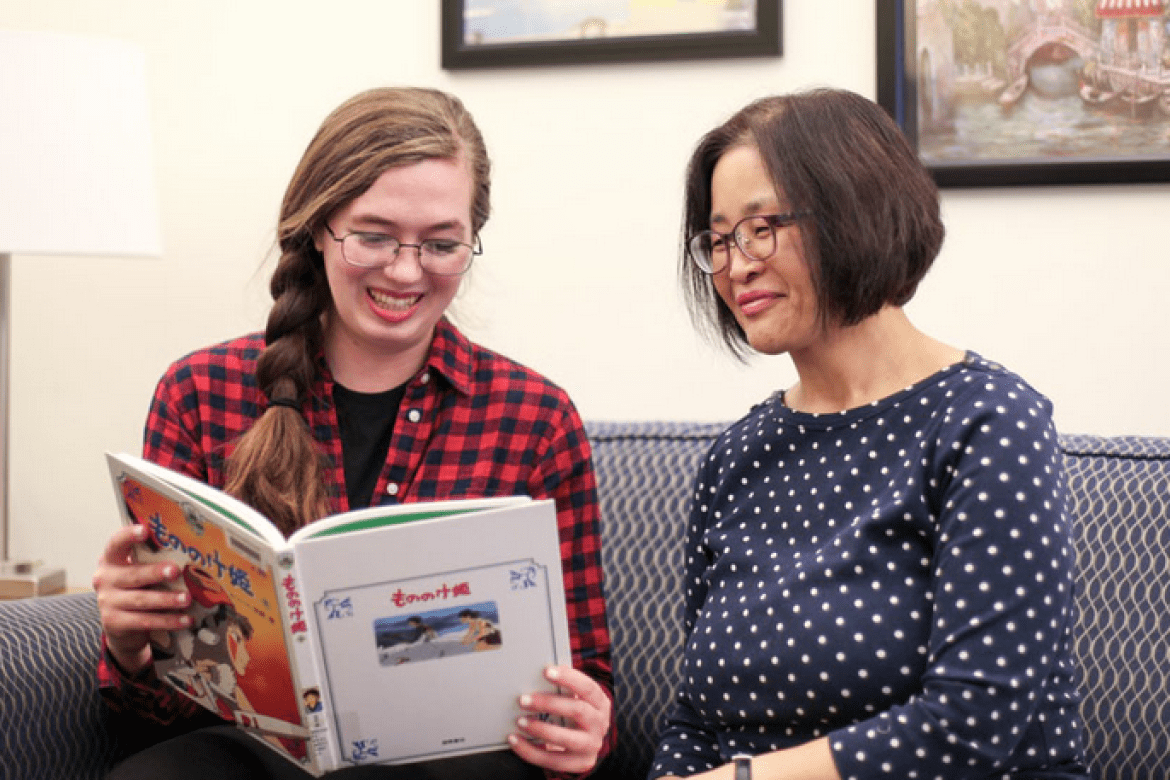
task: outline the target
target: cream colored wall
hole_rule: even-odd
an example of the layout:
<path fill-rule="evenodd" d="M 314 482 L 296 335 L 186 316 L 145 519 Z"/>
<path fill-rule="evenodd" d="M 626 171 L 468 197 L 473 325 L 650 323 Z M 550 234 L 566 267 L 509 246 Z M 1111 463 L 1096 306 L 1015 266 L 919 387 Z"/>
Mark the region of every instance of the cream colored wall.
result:
<path fill-rule="evenodd" d="M 169 361 L 190 350 L 262 325 L 266 306 L 266 266 L 281 191 L 309 137 L 328 110 L 355 91 L 384 84 L 434 85 L 464 98 L 482 126 L 495 162 L 494 216 L 483 234 L 486 250 L 460 303 L 461 321 L 476 338 L 546 373 L 571 391 L 586 419 L 730 419 L 793 377 L 784 357 L 741 367 L 695 338 L 678 299 L 674 275 L 682 167 L 698 135 L 756 95 L 828 84 L 874 95 L 874 10 L 867 0 L 787 0 L 782 58 L 448 73 L 439 68 L 438 3 L 415 0 L 244 0 L 169 2 L 147 0 L 0 0 L 0 26 L 112 35 L 137 42 L 147 51 L 165 255 L 160 261 L 15 258 L 13 276 L 12 476 L 13 554 L 67 566 L 72 584 L 88 583 L 97 554 L 117 522 L 101 454 L 105 449 L 137 451 L 152 386 Z M 1061 428 L 1068 432 L 1170 434 L 1165 402 L 1170 383 L 1170 342 L 1164 304 L 1170 284 L 1167 242 L 1170 185 L 945 192 L 944 207 L 950 233 L 941 258 L 909 310 L 917 323 L 935 335 L 1008 363 L 1054 400 Z"/>

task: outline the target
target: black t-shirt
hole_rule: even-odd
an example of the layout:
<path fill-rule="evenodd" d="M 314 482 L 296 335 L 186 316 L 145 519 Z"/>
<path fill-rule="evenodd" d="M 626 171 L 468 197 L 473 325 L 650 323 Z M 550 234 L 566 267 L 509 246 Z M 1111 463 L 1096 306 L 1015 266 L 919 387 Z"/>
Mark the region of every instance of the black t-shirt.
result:
<path fill-rule="evenodd" d="M 395 420 L 405 391 L 405 384 L 391 390 L 374 393 L 356 392 L 335 383 L 333 395 L 339 422 L 346 490 L 350 509 L 369 507 L 377 481 L 385 462 L 394 429 Z"/>

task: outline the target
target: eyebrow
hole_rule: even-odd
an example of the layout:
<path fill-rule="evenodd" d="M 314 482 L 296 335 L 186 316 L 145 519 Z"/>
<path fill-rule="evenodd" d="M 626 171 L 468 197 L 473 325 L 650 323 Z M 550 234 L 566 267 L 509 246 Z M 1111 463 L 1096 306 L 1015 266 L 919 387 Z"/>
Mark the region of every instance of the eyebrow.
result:
<path fill-rule="evenodd" d="M 745 211 L 745 216 L 754 216 L 764 212 L 770 212 L 774 205 L 776 209 L 782 212 L 786 210 L 781 207 L 781 199 L 769 195 L 768 197 L 751 201 L 747 205 Z M 712 213 L 709 218 L 709 224 L 728 223 L 730 222 L 726 216 L 716 213 Z"/>
<path fill-rule="evenodd" d="M 359 230 L 369 227 L 390 231 L 398 227 L 398 223 L 372 214 L 356 215 L 350 217 L 353 223 Z M 424 227 L 421 232 L 426 233 L 448 230 L 463 230 L 467 227 L 459 220 L 449 220 Z"/>

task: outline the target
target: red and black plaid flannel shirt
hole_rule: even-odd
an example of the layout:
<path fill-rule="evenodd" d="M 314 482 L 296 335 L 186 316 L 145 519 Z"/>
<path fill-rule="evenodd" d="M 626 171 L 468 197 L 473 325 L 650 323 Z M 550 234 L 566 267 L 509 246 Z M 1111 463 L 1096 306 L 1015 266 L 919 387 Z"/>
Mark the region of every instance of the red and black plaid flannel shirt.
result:
<path fill-rule="evenodd" d="M 590 448 L 576 409 L 565 392 L 534 372 L 473 343 L 445 319 L 439 322 L 426 364 L 408 383 L 398 414 L 388 455 L 375 489 L 374 500 L 383 503 L 525 494 L 535 498 L 553 498 L 557 507 L 573 664 L 597 680 L 612 700 L 613 687 L 609 637 L 602 591 L 599 514 Z M 263 345 L 262 334 L 253 334 L 193 353 L 173 364 L 156 387 L 145 431 L 144 457 L 217 487 L 224 485 L 224 459 L 234 442 L 266 408 L 267 401 L 256 385 L 255 364 Z M 102 693 L 115 710 L 132 710 L 155 722 L 168 723 L 198 715 L 200 708 L 159 681 L 150 671 L 132 680 L 104 653 L 98 671 Z M 332 399 L 333 380 L 322 357 L 318 381 L 303 412 L 318 443 L 331 462 L 325 476 L 333 513 L 348 510 L 338 421 Z"/>

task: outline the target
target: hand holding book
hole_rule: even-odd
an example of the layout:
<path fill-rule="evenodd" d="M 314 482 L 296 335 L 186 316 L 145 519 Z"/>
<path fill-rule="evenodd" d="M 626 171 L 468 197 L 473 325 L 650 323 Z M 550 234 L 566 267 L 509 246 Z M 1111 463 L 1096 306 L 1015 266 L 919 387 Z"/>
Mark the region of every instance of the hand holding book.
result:
<path fill-rule="evenodd" d="M 190 623 L 186 611 L 191 597 L 183 586 L 173 587 L 181 574 L 180 568 L 174 564 L 157 562 L 137 563 L 133 550 L 147 539 L 146 527 L 135 525 L 121 528 L 112 536 L 101 557 L 93 580 L 108 651 L 120 668 L 130 676 L 138 675 L 150 665 L 149 633 L 153 631 L 176 631 L 184 628 Z"/>

